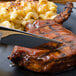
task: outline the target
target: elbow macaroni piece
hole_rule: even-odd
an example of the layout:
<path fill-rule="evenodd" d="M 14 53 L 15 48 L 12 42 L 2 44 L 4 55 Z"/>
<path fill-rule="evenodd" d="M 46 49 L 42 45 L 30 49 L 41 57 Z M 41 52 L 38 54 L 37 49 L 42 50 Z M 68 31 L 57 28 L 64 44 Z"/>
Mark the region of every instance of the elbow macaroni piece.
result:
<path fill-rule="evenodd" d="M 41 5 L 38 9 L 38 13 L 41 14 L 42 14 L 48 11 L 48 5 L 46 4 Z"/>
<path fill-rule="evenodd" d="M 11 28 L 11 25 L 9 21 L 5 21 L 1 23 L 0 24 L 0 25 L 8 28 Z"/>
<path fill-rule="evenodd" d="M 57 12 L 56 14 L 57 10 L 57 7 L 54 3 L 47 0 L 41 0 L 37 1 L 29 0 L 31 1 L 25 0 L 26 1 L 20 0 L 16 0 L 18 1 L 12 2 L 0 3 L 0 26 L 4 26 L 10 28 L 12 28 L 20 30 L 24 30 L 27 23 L 30 22 L 28 23 L 33 23 L 34 21 L 39 19 L 43 20 L 48 19 L 54 19 L 55 16 L 56 18 Z"/>
<path fill-rule="evenodd" d="M 46 14 L 40 14 L 39 17 L 39 19 L 43 19 L 41 20 L 47 19 L 45 15 Z"/>
<path fill-rule="evenodd" d="M 46 18 L 52 17 L 52 16 L 56 15 L 53 11 L 49 11 L 47 12 L 46 13 Z"/>
<path fill-rule="evenodd" d="M 51 7 L 56 7 L 57 8 L 56 4 L 52 2 L 48 2 L 49 9 Z"/>
<path fill-rule="evenodd" d="M 10 19 L 11 21 L 15 19 L 16 19 L 17 15 L 18 15 L 17 12 L 18 11 L 12 11 L 14 12 L 10 13 Z"/>
<path fill-rule="evenodd" d="M 38 19 L 38 17 L 37 13 L 33 12 L 29 12 L 29 14 L 28 12 L 24 19 L 26 20 L 33 19 Z"/>
<path fill-rule="evenodd" d="M 50 11 L 57 12 L 57 11 L 56 7 L 50 7 L 49 9 Z"/>
<path fill-rule="evenodd" d="M 46 4 L 48 1 L 49 0 L 39 0 L 39 4 Z"/>

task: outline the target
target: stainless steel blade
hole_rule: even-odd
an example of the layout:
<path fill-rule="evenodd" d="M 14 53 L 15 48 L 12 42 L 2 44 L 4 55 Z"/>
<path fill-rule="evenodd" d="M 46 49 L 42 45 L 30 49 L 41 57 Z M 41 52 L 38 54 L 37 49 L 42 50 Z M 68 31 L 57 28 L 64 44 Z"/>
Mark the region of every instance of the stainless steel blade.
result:
<path fill-rule="evenodd" d="M 62 44 L 62 42 L 52 39 L 50 39 L 40 36 L 29 33 L 22 31 L 11 29 L 3 27 L 0 27 L 0 31 L 1 35 L 0 33 L 1 37 L 0 43 L 8 44 L 12 45 L 16 45 L 30 48 L 34 48 L 46 43 L 51 42 L 55 42 L 57 44 Z"/>

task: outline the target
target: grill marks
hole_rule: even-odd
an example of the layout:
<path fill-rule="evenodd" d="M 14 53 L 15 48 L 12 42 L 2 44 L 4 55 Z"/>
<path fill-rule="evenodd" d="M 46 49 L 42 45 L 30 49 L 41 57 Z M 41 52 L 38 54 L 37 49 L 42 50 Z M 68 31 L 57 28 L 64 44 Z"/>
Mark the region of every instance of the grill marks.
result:
<path fill-rule="evenodd" d="M 69 42 L 72 41 L 74 38 L 73 36 L 71 36 L 71 32 L 66 30 L 65 28 L 60 25 L 59 24 L 57 25 L 57 23 L 50 24 L 50 22 L 49 21 L 47 21 L 42 24 L 42 23 L 40 23 L 41 21 L 39 22 L 37 21 L 36 23 L 36 26 L 39 26 L 37 29 L 37 31 L 34 32 L 35 35 L 37 32 L 40 35 L 51 39 L 59 39 L 60 41 L 63 41 L 63 42 Z M 46 24 L 48 24 L 47 26 Z M 40 27 L 40 26 L 42 26 Z M 38 23 L 37 22 L 38 22 Z M 35 29 L 36 29 L 36 28 Z M 66 33 L 67 32 L 67 33 Z"/>
<path fill-rule="evenodd" d="M 71 3 L 69 3 L 70 5 L 67 4 L 66 10 L 57 16 L 56 17 L 54 20 L 37 20 L 37 21 L 32 24 L 34 25 L 29 24 L 25 27 L 27 28 L 26 31 L 30 33 L 37 34 L 35 35 L 40 35 L 44 37 L 46 37 L 50 39 L 55 39 L 59 41 L 62 41 L 63 43 L 63 45 L 62 46 L 53 44 L 49 44 L 53 46 L 52 47 L 45 45 L 46 49 L 43 49 L 39 48 L 41 49 L 34 48 L 36 49 L 24 48 L 24 50 L 21 46 L 21 48 L 17 48 L 18 46 L 15 48 L 18 50 L 14 50 L 9 58 L 11 60 L 12 60 L 14 52 L 16 53 L 19 52 L 21 54 L 21 52 L 24 52 L 25 55 L 22 55 L 23 56 L 21 60 L 21 62 L 20 64 L 24 63 L 23 64 L 22 66 L 34 71 L 39 72 L 46 72 L 50 71 L 50 72 L 54 70 L 55 71 L 59 70 L 63 70 L 63 69 L 67 68 L 67 64 L 70 64 L 71 66 L 71 61 L 73 65 L 73 59 L 75 60 L 76 58 L 73 58 L 72 60 L 73 55 L 74 56 L 76 57 L 76 36 L 72 34 L 69 30 L 66 29 L 61 25 L 57 23 L 63 23 L 66 19 L 67 21 L 67 19 L 71 13 L 71 10 L 73 9 L 68 9 L 73 7 Z M 19 57 L 17 56 L 19 55 L 15 55 L 14 57 L 15 59 L 15 56 Z M 25 60 L 22 61 L 22 59 L 23 59 Z M 27 56 L 26 54 L 27 52 Z M 21 55 L 19 56 L 21 57 Z M 20 49 L 22 50 L 19 50 Z"/>
<path fill-rule="evenodd" d="M 40 34 L 49 34 L 47 33 L 52 32 L 52 29 L 48 29 L 50 28 L 47 26 L 46 27 L 40 28 L 39 31 Z"/>
<path fill-rule="evenodd" d="M 73 6 L 74 5 L 70 2 L 69 1 L 66 5 L 66 7 L 65 7 L 63 12 L 62 12 L 54 18 L 54 22 L 55 21 L 60 24 L 61 24 L 68 19 L 71 14 Z"/>
<path fill-rule="evenodd" d="M 48 21 L 47 22 L 45 22 L 43 24 L 41 23 L 42 24 L 40 28 L 40 23 L 36 23 L 36 26 L 39 26 L 39 28 L 37 28 L 38 30 L 36 32 L 38 31 L 40 35 L 44 36 L 43 36 L 51 39 L 53 39 L 60 36 L 59 33 L 55 32 L 57 30 L 52 27 L 52 25 Z M 39 61 L 41 58 L 42 60 L 47 61 L 47 60 L 50 60 L 50 57 L 52 55 L 52 52 L 56 52 L 57 51 L 57 53 L 53 53 L 56 54 L 56 55 L 59 54 L 60 51 L 55 49 L 59 47 L 57 45 L 56 48 L 50 48 L 51 50 L 49 50 L 49 52 L 47 52 L 39 56 L 39 57 L 37 58 Z M 39 24 L 39 25 L 37 25 L 37 24 Z M 48 47 L 47 45 L 46 47 Z M 53 23 L 55 25 L 54 23 Z M 45 23 L 45 24 L 44 24 Z M 47 24 L 47 25 L 46 25 Z M 51 53 L 51 54 L 50 53 Z M 51 61 L 52 61 L 52 60 Z"/>
<path fill-rule="evenodd" d="M 42 36 L 45 37 L 52 39 L 55 39 L 63 42 L 64 43 L 63 46 L 59 47 L 59 46 L 54 47 L 56 48 L 49 48 L 49 51 L 44 53 L 45 54 L 41 54 L 37 59 L 37 60 L 41 60 L 45 63 L 48 63 L 53 61 L 59 58 L 65 57 L 69 55 L 70 54 L 72 54 L 72 49 L 71 48 L 73 44 L 73 42 L 75 39 L 73 35 L 71 35 L 72 33 L 64 28 L 64 27 L 59 24 L 55 23 L 53 20 L 53 23 L 51 19 L 50 21 L 48 20 L 44 21 L 45 22 L 41 21 L 36 21 L 34 25 L 35 26 L 34 31 L 36 28 L 36 31 L 32 33 L 36 34 L 37 33 Z M 49 46 L 45 46 L 47 50 L 48 47 Z"/>

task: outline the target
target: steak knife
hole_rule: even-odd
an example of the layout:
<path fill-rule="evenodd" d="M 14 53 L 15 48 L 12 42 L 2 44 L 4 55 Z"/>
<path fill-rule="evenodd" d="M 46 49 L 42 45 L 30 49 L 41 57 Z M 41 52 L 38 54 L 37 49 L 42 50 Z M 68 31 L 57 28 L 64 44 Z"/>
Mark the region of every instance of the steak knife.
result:
<path fill-rule="evenodd" d="M 56 45 L 60 45 L 63 43 L 54 39 L 50 39 L 40 36 L 33 34 L 22 31 L 17 30 L 4 27 L 0 26 L 0 43 L 12 45 L 16 45 L 25 47 L 30 48 L 34 48 L 40 46 L 44 44 L 47 44 L 48 42 L 58 44 Z"/>

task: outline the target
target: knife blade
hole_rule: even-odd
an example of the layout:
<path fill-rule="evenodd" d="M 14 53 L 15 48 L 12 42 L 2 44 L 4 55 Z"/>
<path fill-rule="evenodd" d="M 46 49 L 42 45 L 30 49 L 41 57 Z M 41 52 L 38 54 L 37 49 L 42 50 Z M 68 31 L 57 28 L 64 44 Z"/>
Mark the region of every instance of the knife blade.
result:
<path fill-rule="evenodd" d="M 50 43 L 53 42 L 58 45 L 60 44 L 60 45 L 63 43 L 54 39 L 50 39 L 40 36 L 33 34 L 22 31 L 17 30 L 4 27 L 0 26 L 0 43 L 12 45 L 16 45 L 25 47 L 30 48 L 34 48 L 47 43 L 50 42 Z"/>

